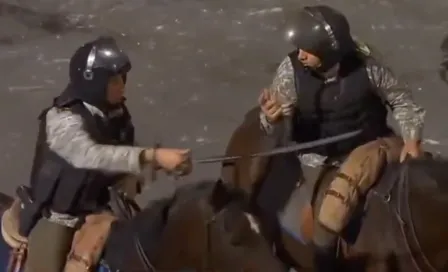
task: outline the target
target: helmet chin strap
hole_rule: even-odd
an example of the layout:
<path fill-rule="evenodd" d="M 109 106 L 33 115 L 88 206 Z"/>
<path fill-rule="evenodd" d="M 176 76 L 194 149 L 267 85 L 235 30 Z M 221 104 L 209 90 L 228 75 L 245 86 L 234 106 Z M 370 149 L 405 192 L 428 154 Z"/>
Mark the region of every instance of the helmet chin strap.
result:
<path fill-rule="evenodd" d="M 324 75 L 334 68 L 334 67 L 338 65 L 339 61 L 332 60 L 328 61 L 328 57 L 323 57 L 325 58 L 318 57 L 322 60 L 325 60 L 321 62 L 320 66 L 313 68 L 312 69 L 319 73 Z"/>

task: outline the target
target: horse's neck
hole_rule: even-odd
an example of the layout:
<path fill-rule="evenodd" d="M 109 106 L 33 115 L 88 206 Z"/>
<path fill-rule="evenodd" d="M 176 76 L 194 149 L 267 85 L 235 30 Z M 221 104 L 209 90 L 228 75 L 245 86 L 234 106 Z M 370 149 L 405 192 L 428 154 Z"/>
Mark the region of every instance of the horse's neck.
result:
<path fill-rule="evenodd" d="M 433 241 L 439 243 L 442 239 L 446 239 L 445 243 L 448 251 L 448 217 L 445 216 L 448 208 L 448 194 L 436 191 L 437 190 L 425 190 L 418 187 L 412 187 L 410 194 L 409 203 L 412 215 L 412 218 L 417 234 L 421 240 Z"/>
<path fill-rule="evenodd" d="M 150 260 L 153 257 L 158 249 L 157 246 L 160 240 L 165 224 L 165 220 L 163 216 L 163 210 L 168 201 L 164 200 L 162 201 L 156 201 L 151 205 L 145 208 L 131 219 L 127 220 L 120 220 L 115 222 L 106 244 L 104 257 L 106 262 L 121 269 L 124 269 L 123 265 L 130 260 L 139 261 L 139 258 L 135 258 L 139 256 L 137 249 L 137 240 L 141 249 Z"/>
<path fill-rule="evenodd" d="M 137 255 L 134 237 L 133 227 L 129 224 L 130 221 L 119 220 L 119 221 L 114 222 L 104 248 L 103 259 L 107 265 L 115 269 L 126 269 L 126 264 L 136 260 Z"/>
<path fill-rule="evenodd" d="M 128 224 L 133 225 L 132 230 L 134 234 L 139 240 L 143 250 L 144 250 L 146 255 L 150 256 L 154 256 L 158 250 L 157 246 L 162 238 L 164 230 L 166 225 L 165 210 L 169 202 L 168 200 L 162 200 L 154 203 L 146 208 L 141 212 L 134 217 Z"/>
<path fill-rule="evenodd" d="M 444 227 L 445 231 L 448 229 L 448 219 L 445 215 L 448 207 L 448 187 L 445 175 L 440 174 L 438 169 L 431 173 L 431 168 L 419 168 L 419 164 L 411 170 L 409 171 L 407 183 L 409 196 L 409 205 L 416 225 L 420 225 L 420 222 L 427 226 L 422 228 L 426 230 L 428 225 Z M 447 169 L 443 171 L 448 171 Z M 440 180 L 442 178 L 445 180 Z"/>
<path fill-rule="evenodd" d="M 448 250 L 448 218 L 444 215 L 448 206 L 448 192 L 442 191 L 436 178 L 440 176 L 432 172 L 428 172 L 429 168 L 421 168 L 418 164 L 407 170 L 407 175 L 401 177 L 395 184 L 391 202 L 387 204 L 389 207 L 389 214 L 393 214 L 395 219 L 393 222 L 397 240 L 395 251 L 408 254 L 410 249 L 419 253 L 423 252 L 431 262 L 436 254 Z M 393 171 L 399 171 L 403 169 L 398 168 Z M 425 261 L 422 265 L 425 266 Z"/>
<path fill-rule="evenodd" d="M 448 264 L 448 218 L 446 214 L 448 207 L 448 182 L 447 178 L 448 166 L 448 162 L 444 159 L 427 160 L 415 165 L 410 172 L 409 178 L 410 196 L 409 200 L 412 213 L 412 219 L 416 235 L 421 246 L 421 250 L 424 252 L 431 263 L 439 271 L 446 271 Z"/>
<path fill-rule="evenodd" d="M 352 249 L 356 252 L 369 252 L 386 256 L 397 256 L 400 267 L 415 269 L 414 264 L 409 260 L 410 248 L 417 256 L 417 262 L 423 271 L 427 271 L 427 265 L 422 257 L 422 252 L 432 265 L 443 272 L 443 265 L 448 265 L 448 219 L 445 215 L 448 207 L 448 194 L 441 191 L 437 182 L 429 180 L 434 177 L 418 171 L 411 171 L 405 180 L 391 180 L 393 183 L 382 185 L 393 185 L 390 200 L 388 197 L 384 198 L 390 190 L 390 186 L 381 186 L 371 189 L 377 191 L 369 194 L 366 213 L 363 219 L 361 230 Z M 401 168 L 395 168 L 388 171 L 395 171 Z M 392 174 L 391 178 L 397 176 Z"/>

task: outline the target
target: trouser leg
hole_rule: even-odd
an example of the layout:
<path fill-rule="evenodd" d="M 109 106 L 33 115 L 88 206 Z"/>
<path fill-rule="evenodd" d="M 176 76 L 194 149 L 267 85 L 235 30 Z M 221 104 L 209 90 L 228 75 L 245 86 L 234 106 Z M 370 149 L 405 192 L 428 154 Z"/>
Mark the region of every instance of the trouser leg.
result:
<path fill-rule="evenodd" d="M 325 262 L 318 260 L 320 256 L 325 256 L 333 253 L 339 233 L 345 228 L 358 204 L 360 197 L 366 194 L 379 178 L 385 166 L 390 162 L 398 160 L 402 145 L 401 139 L 394 137 L 389 137 L 385 138 L 381 138 L 363 145 L 353 150 L 341 166 L 336 177 L 332 182 L 326 192 L 321 206 L 318 213 L 318 218 L 315 227 L 314 243 L 316 247 L 316 264 L 318 263 L 322 266 Z M 332 271 L 323 269 L 319 271 Z"/>
<path fill-rule="evenodd" d="M 50 222 L 42 217 L 38 222 L 30 234 L 28 241 L 28 254 L 25 266 L 25 272 L 59 272 L 63 271 L 67 256 L 70 250 L 74 233 L 74 229 Z"/>

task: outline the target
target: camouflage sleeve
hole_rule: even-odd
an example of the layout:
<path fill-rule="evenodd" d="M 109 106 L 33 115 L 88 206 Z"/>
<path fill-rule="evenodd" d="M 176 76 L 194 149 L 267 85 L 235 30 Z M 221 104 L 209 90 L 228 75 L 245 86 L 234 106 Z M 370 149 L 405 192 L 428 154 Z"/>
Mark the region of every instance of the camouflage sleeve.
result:
<path fill-rule="evenodd" d="M 145 149 L 138 147 L 105 145 L 97 144 L 84 129 L 83 121 L 80 116 L 69 111 L 63 111 L 53 108 L 47 112 L 46 119 L 46 125 L 47 141 L 49 148 L 68 162 L 68 163 L 77 168 L 94 169 L 112 173 L 116 172 L 136 174 L 141 174 L 140 154 Z"/>
<path fill-rule="evenodd" d="M 405 84 L 399 81 L 394 75 L 391 70 L 378 63 L 373 63 L 373 62 L 367 65 L 367 70 L 370 81 L 374 84 L 379 95 L 383 98 L 393 111 L 393 116 L 398 123 L 401 129 L 402 136 L 404 140 L 421 140 L 423 131 L 424 121 L 426 111 L 414 101 L 411 89 Z"/>
<path fill-rule="evenodd" d="M 277 69 L 276 74 L 272 83 L 272 84 L 268 90 L 271 92 L 282 105 L 283 110 L 283 114 L 285 118 L 285 122 L 288 123 L 292 115 L 292 110 L 296 102 L 297 98 L 295 88 L 293 67 L 289 57 L 286 57 L 281 63 Z M 280 129 L 283 128 L 282 123 L 275 124 L 271 124 L 267 119 L 264 113 L 260 110 L 260 124 L 263 130 L 269 135 L 273 134 Z"/>

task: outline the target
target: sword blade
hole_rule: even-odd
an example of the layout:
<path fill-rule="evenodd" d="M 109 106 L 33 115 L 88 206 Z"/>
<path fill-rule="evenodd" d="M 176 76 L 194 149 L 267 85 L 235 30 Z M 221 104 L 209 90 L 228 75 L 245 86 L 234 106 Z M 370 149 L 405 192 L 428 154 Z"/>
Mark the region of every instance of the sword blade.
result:
<path fill-rule="evenodd" d="M 317 140 L 304 143 L 300 143 L 290 144 L 286 146 L 275 148 L 271 150 L 256 153 L 247 155 L 225 156 L 213 156 L 196 159 L 193 159 L 193 163 L 200 164 L 213 163 L 233 161 L 243 158 L 264 157 L 272 156 L 276 155 L 289 153 L 320 146 L 328 144 L 334 143 L 354 137 L 360 134 L 363 130 L 357 130 L 351 132 L 345 133 L 338 135 Z"/>

